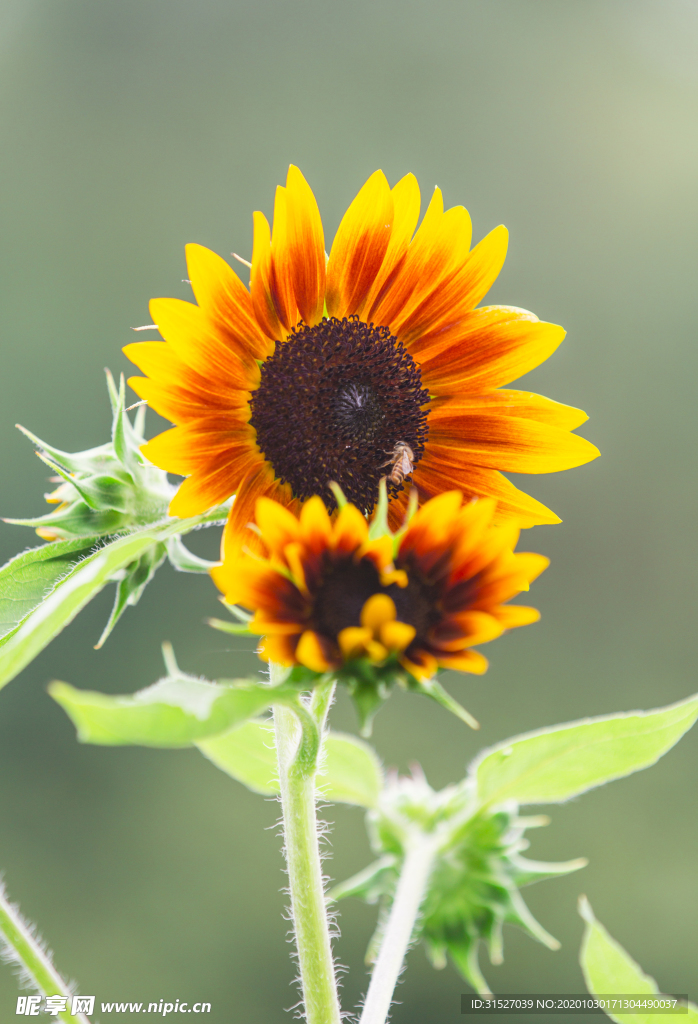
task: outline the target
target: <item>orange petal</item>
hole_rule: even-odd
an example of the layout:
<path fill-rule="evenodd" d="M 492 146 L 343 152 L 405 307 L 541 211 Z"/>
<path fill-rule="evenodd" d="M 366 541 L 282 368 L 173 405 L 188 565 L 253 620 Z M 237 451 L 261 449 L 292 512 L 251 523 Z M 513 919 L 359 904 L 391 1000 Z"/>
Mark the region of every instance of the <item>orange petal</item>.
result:
<path fill-rule="evenodd" d="M 456 652 L 473 645 L 488 642 L 500 636 L 503 631 L 503 625 L 492 615 L 480 610 L 469 610 L 449 617 L 444 623 L 442 629 L 436 627 L 430 636 L 430 642 L 440 650 Z"/>
<path fill-rule="evenodd" d="M 452 273 L 442 275 L 437 288 L 417 303 L 411 302 L 390 324 L 392 332 L 405 344 L 409 346 L 423 334 L 451 324 L 455 318 L 474 308 L 489 290 L 499 273 L 506 257 L 508 233 L 504 226 L 500 225 L 487 235 Z"/>
<path fill-rule="evenodd" d="M 289 239 L 287 189 L 279 185 L 276 190 L 271 241 L 271 261 L 269 281 L 270 292 L 279 320 L 286 330 L 292 330 L 298 322 L 299 316 L 294 293 L 291 260 L 289 250 Z"/>
<path fill-rule="evenodd" d="M 416 678 L 420 681 L 431 679 L 436 673 L 439 663 L 434 655 L 423 650 L 418 650 L 409 658 L 403 655 L 399 660 L 402 666 Z"/>
<path fill-rule="evenodd" d="M 273 281 L 271 238 L 269 223 L 263 213 L 256 210 L 253 214 L 253 250 L 250 288 L 251 298 L 256 319 L 262 331 L 271 339 L 279 340 L 286 337 L 287 331 L 282 322 L 280 313 L 286 313 L 276 302 Z"/>
<path fill-rule="evenodd" d="M 287 544 L 300 538 L 300 524 L 297 518 L 284 506 L 268 497 L 264 496 L 257 499 L 255 506 L 255 520 L 261 531 L 262 539 L 271 553 L 278 555 Z"/>
<path fill-rule="evenodd" d="M 371 311 L 370 315 L 373 322 L 392 326 L 404 322 L 407 317 L 416 310 L 427 296 L 435 292 L 443 282 L 462 266 L 468 254 L 471 237 L 471 224 L 469 215 L 463 207 L 456 207 L 444 213 L 442 194 L 436 188 L 424 217 L 389 288 L 385 290 L 384 296 Z"/>
<path fill-rule="evenodd" d="M 299 169 L 292 164 L 288 171 L 286 186 L 286 227 L 284 243 L 277 250 L 272 237 L 272 255 L 275 268 L 280 261 L 288 261 L 286 271 L 301 318 L 309 327 L 319 323 L 323 314 L 325 291 L 325 260 L 323 228 L 317 203 L 311 189 Z"/>
<path fill-rule="evenodd" d="M 141 447 L 141 451 L 154 465 L 173 473 L 185 475 L 194 472 L 208 473 L 225 466 L 236 467 L 239 474 L 243 473 L 242 464 L 246 468 L 250 455 L 254 454 L 254 441 L 249 427 L 222 417 L 220 421 L 198 421 L 178 426 L 155 437 Z"/>
<path fill-rule="evenodd" d="M 365 518 L 355 506 L 347 504 L 340 510 L 334 523 L 333 534 L 333 544 L 336 550 L 343 552 L 350 552 L 360 547 L 368 541 L 368 524 Z"/>
<path fill-rule="evenodd" d="M 238 479 L 234 465 L 226 464 L 206 474 L 196 473 L 188 477 L 183 481 L 171 502 L 168 510 L 170 515 L 185 518 L 200 514 L 226 501 L 234 491 Z"/>
<path fill-rule="evenodd" d="M 480 572 L 477 595 L 472 603 L 475 608 L 490 608 L 508 600 L 520 592 L 529 590 L 530 584 L 549 566 L 549 559 L 545 556 L 533 553 L 508 554 L 504 550 L 500 556 L 490 560 L 490 565 L 478 565 L 475 571 Z M 472 575 L 473 570 L 469 565 L 468 570 Z"/>
<path fill-rule="evenodd" d="M 382 171 L 378 170 L 367 181 L 349 207 L 340 224 L 333 242 L 327 267 L 327 308 L 329 315 L 341 318 L 360 312 L 369 291 L 383 263 L 391 238 L 393 215 L 393 201 L 388 183 Z"/>
<path fill-rule="evenodd" d="M 562 327 L 540 321 L 533 313 L 513 307 L 489 306 L 468 311 L 454 318 L 449 325 L 439 325 L 435 330 L 425 333 L 410 344 L 410 352 L 422 366 L 423 379 L 433 394 L 450 393 L 449 386 L 458 383 L 458 391 L 478 392 L 495 388 L 514 380 L 541 364 L 554 352 L 564 338 L 565 332 Z"/>
<path fill-rule="evenodd" d="M 542 524 L 552 524 L 561 522 L 560 518 L 542 504 L 518 489 L 500 473 L 471 464 L 464 453 L 452 448 L 441 450 L 437 457 L 428 444 L 426 454 L 415 469 L 413 479 L 423 502 L 439 493 L 457 487 L 468 497 L 491 497 L 497 500 L 496 521 L 515 519 L 524 527 Z"/>
<path fill-rule="evenodd" d="M 249 625 L 250 632 L 260 635 L 279 636 L 285 636 L 302 634 L 304 626 L 297 622 L 265 621 L 257 613 Z"/>
<path fill-rule="evenodd" d="M 262 333 L 256 320 L 250 294 L 228 263 L 215 253 L 201 245 L 189 244 L 186 248 L 188 274 L 198 304 L 220 335 L 238 355 L 249 361 L 266 358 L 270 351 L 269 343 Z"/>
<path fill-rule="evenodd" d="M 492 613 L 498 620 L 504 629 L 509 629 L 537 622 L 540 618 L 540 612 L 533 607 L 517 605 L 505 605 L 498 608 L 493 609 Z"/>
<path fill-rule="evenodd" d="M 332 525 L 326 507 L 319 496 L 314 496 L 303 504 L 300 515 L 301 534 L 304 542 L 311 551 L 320 552 L 329 546 L 332 534 Z"/>
<path fill-rule="evenodd" d="M 257 649 L 257 654 L 261 660 L 287 666 L 294 664 L 294 655 L 295 637 L 275 636 L 265 636 Z"/>
<path fill-rule="evenodd" d="M 293 581 L 300 591 L 305 596 L 309 596 L 303 561 L 304 548 L 299 542 L 293 542 L 286 545 L 283 550 L 283 557 L 290 571 Z"/>
<path fill-rule="evenodd" d="M 391 285 L 406 254 L 419 219 L 420 207 L 420 192 L 418 182 L 413 174 L 407 174 L 391 190 L 393 205 L 392 229 L 388 246 L 381 266 L 370 288 L 364 304 L 362 318 L 367 322 L 375 322 L 373 311 L 380 303 L 389 290 Z"/>
<path fill-rule="evenodd" d="M 471 465 L 511 472 L 532 473 L 554 472 L 580 466 L 596 458 L 600 453 L 592 443 L 577 435 L 555 426 L 513 416 L 495 415 L 451 407 L 444 404 L 430 419 L 429 449 L 437 457 L 447 458 L 449 452 L 456 452 Z"/>
<path fill-rule="evenodd" d="M 450 490 L 431 499 L 418 510 L 410 522 L 400 542 L 399 554 L 402 559 L 410 551 L 415 551 L 419 554 L 426 554 L 438 547 L 443 546 L 444 542 L 451 537 L 455 520 L 462 504 L 462 492 L 455 490 Z"/>
<path fill-rule="evenodd" d="M 150 407 L 164 417 L 176 423 L 183 423 L 193 420 L 199 420 L 211 412 L 228 413 L 235 410 L 237 422 L 244 423 L 249 420 L 250 412 L 249 404 L 251 392 L 230 390 L 222 398 L 213 393 L 205 397 L 186 387 L 164 384 L 145 377 L 132 377 L 128 379 L 129 385 L 141 399 L 147 401 Z"/>
<path fill-rule="evenodd" d="M 290 488 L 276 483 L 271 467 L 258 456 L 250 458 L 245 475 L 241 477 L 236 489 L 236 496 L 223 533 L 222 546 L 223 561 L 237 557 L 242 548 L 247 547 L 254 549 L 259 546 L 254 533 L 247 527 L 252 519 L 257 499 L 265 495 L 292 507 Z"/>
<path fill-rule="evenodd" d="M 258 379 L 258 367 L 254 366 L 252 378 L 240 358 L 226 343 L 198 306 L 178 299 L 152 299 L 149 305 L 150 311 L 162 335 L 182 361 L 207 379 L 216 378 L 232 389 L 249 390 Z"/>
<path fill-rule="evenodd" d="M 581 410 L 533 393 L 509 389 L 500 389 L 477 395 L 459 394 L 433 402 L 430 412 L 430 425 L 437 423 L 442 419 L 448 419 L 454 412 L 466 415 L 493 415 L 512 416 L 530 420 L 568 430 L 573 430 L 588 419 L 587 414 Z"/>

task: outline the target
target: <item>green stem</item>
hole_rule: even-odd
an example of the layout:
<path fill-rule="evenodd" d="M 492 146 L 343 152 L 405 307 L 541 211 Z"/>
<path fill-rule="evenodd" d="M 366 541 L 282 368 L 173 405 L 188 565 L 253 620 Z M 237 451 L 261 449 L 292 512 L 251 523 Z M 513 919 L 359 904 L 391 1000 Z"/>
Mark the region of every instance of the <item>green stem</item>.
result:
<path fill-rule="evenodd" d="M 340 1024 L 341 1018 L 332 954 L 318 836 L 315 784 L 319 743 L 308 741 L 308 718 L 314 723 L 319 740 L 322 734 L 334 687 L 333 682 L 317 687 L 309 709 L 304 712 L 302 735 L 298 715 L 288 707 L 276 705 L 274 709 L 277 755 L 292 917 L 300 969 L 303 999 L 307 1024 Z M 284 670 L 271 665 L 271 680 L 275 683 Z"/>
<path fill-rule="evenodd" d="M 29 976 L 34 987 L 45 996 L 59 995 L 68 998 L 67 1011 L 59 1012 L 58 1017 L 68 1024 L 90 1024 L 88 1018 L 81 1012 L 74 1015 L 70 1014 L 70 1002 L 72 995 L 70 988 L 54 967 L 49 953 L 44 949 L 32 930 L 23 919 L 17 908 L 10 903 L 3 886 L 0 886 L 0 931 L 9 950 L 9 958 L 20 965 Z"/>
<path fill-rule="evenodd" d="M 388 919 L 382 939 L 359 1024 L 385 1024 L 393 998 L 394 992 L 413 933 L 415 925 L 433 866 L 436 850 L 435 844 L 418 840 L 408 847 Z"/>

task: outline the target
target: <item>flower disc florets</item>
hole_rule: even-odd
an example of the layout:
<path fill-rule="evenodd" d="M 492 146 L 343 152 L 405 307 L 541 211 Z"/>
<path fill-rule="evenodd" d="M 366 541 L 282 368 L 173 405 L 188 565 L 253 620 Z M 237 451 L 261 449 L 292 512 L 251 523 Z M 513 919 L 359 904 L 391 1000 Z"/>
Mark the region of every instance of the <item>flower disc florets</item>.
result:
<path fill-rule="evenodd" d="M 383 525 L 387 502 L 384 497 L 371 529 L 363 515 L 353 505 L 345 504 L 333 519 L 317 496 L 305 503 L 298 518 L 279 504 L 263 497 L 257 501 L 255 547 L 262 546 L 263 556 L 250 552 L 226 560 L 212 575 L 230 605 L 239 604 L 254 613 L 249 629 L 264 636 L 259 652 L 262 659 L 298 668 L 313 676 L 333 672 L 349 686 L 365 725 L 396 682 L 427 693 L 473 724 L 473 720 L 442 689 L 433 678 L 440 667 L 482 674 L 488 661 L 472 647 L 497 637 L 504 629 L 536 621 L 539 613 L 533 608 L 503 604 L 524 589 L 549 563 L 541 555 L 512 553 L 519 534 L 515 527 L 493 527 L 494 502 L 484 500 L 463 504 L 461 492 L 447 492 L 424 505 L 396 535 Z"/>
<path fill-rule="evenodd" d="M 260 385 L 252 395 L 250 425 L 255 429 L 258 446 L 281 482 L 289 484 L 295 496 L 303 500 L 320 494 L 331 509 L 335 504 L 327 482 L 336 480 L 349 500 L 363 511 L 372 512 L 378 493 L 379 482 L 397 444 L 410 446 L 413 465 L 419 463 L 427 435 L 428 390 L 422 388 L 420 367 L 387 328 L 364 324 L 355 316 L 342 319 L 326 318 L 313 328 L 304 324 L 293 331 L 262 366 Z M 404 486 L 404 480 L 388 482 L 390 497 L 396 496 Z"/>

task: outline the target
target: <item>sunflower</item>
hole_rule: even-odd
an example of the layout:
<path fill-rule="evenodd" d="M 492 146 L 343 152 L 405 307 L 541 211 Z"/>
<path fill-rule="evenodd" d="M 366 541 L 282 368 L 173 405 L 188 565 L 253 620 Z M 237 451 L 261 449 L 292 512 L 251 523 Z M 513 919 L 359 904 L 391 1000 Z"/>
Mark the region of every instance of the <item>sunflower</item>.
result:
<path fill-rule="evenodd" d="M 247 629 L 264 637 L 258 652 L 263 660 L 306 669 L 315 674 L 336 673 L 370 715 L 396 679 L 439 699 L 445 692 L 435 689 L 433 679 L 439 669 L 448 668 L 481 675 L 487 668 L 487 659 L 472 647 L 498 637 L 504 630 L 537 621 L 539 613 L 532 607 L 505 604 L 543 571 L 549 560 L 539 554 L 513 552 L 520 532 L 515 524 L 494 526 L 495 502 L 490 499 L 463 501 L 462 493 L 452 490 L 426 502 L 397 534 L 381 528 L 386 509 L 380 508 L 371 528 L 357 507 L 346 503 L 333 518 L 317 495 L 303 504 L 298 517 L 281 504 L 264 497 L 257 499 L 255 532 L 263 554 L 248 550 L 228 557 L 212 574 L 228 605 L 241 605 L 254 614 Z"/>
<path fill-rule="evenodd" d="M 332 511 L 335 500 L 327 485 L 334 480 L 354 505 L 367 514 L 375 507 L 380 479 L 387 475 L 393 526 L 402 521 L 407 503 L 406 481 L 415 487 L 422 502 L 456 486 L 468 497 L 485 496 L 497 500 L 497 521 L 513 519 L 523 526 L 561 521 L 554 513 L 510 483 L 500 472 L 543 473 L 585 464 L 599 454 L 593 444 L 570 432 L 588 418 L 583 412 L 528 392 L 500 388 L 545 361 L 565 336 L 561 327 L 539 321 L 533 313 L 509 306 L 477 306 L 499 273 L 505 257 L 508 231 L 500 225 L 471 250 L 471 220 L 463 206 L 444 211 L 441 191 L 436 188 L 418 230 L 420 191 L 413 174 L 402 178 L 392 190 L 381 170 L 372 174 L 341 220 L 328 259 L 318 205 L 301 171 L 291 165 L 285 186 L 276 191 L 272 232 L 264 215 L 256 212 L 249 291 L 224 259 L 198 244 L 186 246 L 188 273 L 197 305 L 177 299 L 154 299 L 149 310 L 164 340 L 126 345 L 125 353 L 145 375 L 128 381 L 138 395 L 177 426 L 150 440 L 142 451 L 157 467 L 185 476 L 169 508 L 172 516 L 196 515 L 236 494 L 225 541 L 235 548 L 260 496 L 266 496 L 295 511 L 311 496 L 320 495 Z"/>

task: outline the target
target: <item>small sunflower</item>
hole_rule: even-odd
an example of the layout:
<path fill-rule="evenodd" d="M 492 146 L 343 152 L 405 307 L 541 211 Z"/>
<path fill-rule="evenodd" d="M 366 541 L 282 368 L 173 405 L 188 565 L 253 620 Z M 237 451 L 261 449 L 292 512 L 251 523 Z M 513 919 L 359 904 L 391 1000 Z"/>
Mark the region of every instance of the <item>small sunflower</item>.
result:
<path fill-rule="evenodd" d="M 334 673 L 349 686 L 364 720 L 369 719 L 396 680 L 436 698 L 473 723 L 433 680 L 441 667 L 482 675 L 489 663 L 473 646 L 494 639 L 506 629 L 534 622 L 540 617 L 537 609 L 504 603 L 523 590 L 548 566 L 548 559 L 538 554 L 513 552 L 520 532 L 515 524 L 494 527 L 495 502 L 487 499 L 464 502 L 460 491 L 447 492 L 425 503 L 396 535 L 385 526 L 386 491 L 371 528 L 357 507 L 344 503 L 336 516 L 331 518 L 319 496 L 304 503 L 298 517 L 281 504 L 264 497 L 257 499 L 255 532 L 264 555 L 248 550 L 228 558 L 212 574 L 228 605 L 240 605 L 254 613 L 248 631 L 264 636 L 259 652 L 263 660 L 304 668 L 312 674 Z"/>
<path fill-rule="evenodd" d="M 539 321 L 533 313 L 509 306 L 476 307 L 497 277 L 505 257 L 508 231 L 500 225 L 471 250 L 471 222 L 463 206 L 444 211 L 441 191 L 436 188 L 418 230 L 420 191 L 414 175 L 407 175 L 391 189 L 381 170 L 370 176 L 342 219 L 327 259 L 319 210 L 312 192 L 300 171 L 291 165 L 285 187 L 277 188 L 272 232 L 264 214 L 254 213 L 254 238 L 249 291 L 225 261 L 202 245 L 187 245 L 188 274 L 197 305 L 176 299 L 154 299 L 149 306 L 163 339 L 126 345 L 125 354 L 147 375 L 129 380 L 137 394 L 177 426 L 150 440 L 143 451 L 155 466 L 186 477 L 169 507 L 173 516 L 197 515 L 236 494 L 226 538 L 235 547 L 260 495 L 270 497 L 295 511 L 311 496 L 320 495 L 332 510 L 335 500 L 327 485 L 335 480 L 351 502 L 367 514 L 376 506 L 380 478 L 387 475 L 393 526 L 401 522 L 407 505 L 406 481 L 411 481 L 422 502 L 456 486 L 466 495 L 495 498 L 498 520 L 515 519 L 521 526 L 560 522 L 553 512 L 512 485 L 500 472 L 542 473 L 568 469 L 597 457 L 597 448 L 571 431 L 587 419 L 583 412 L 528 392 L 500 388 L 545 361 L 565 336 L 561 327 Z"/>

